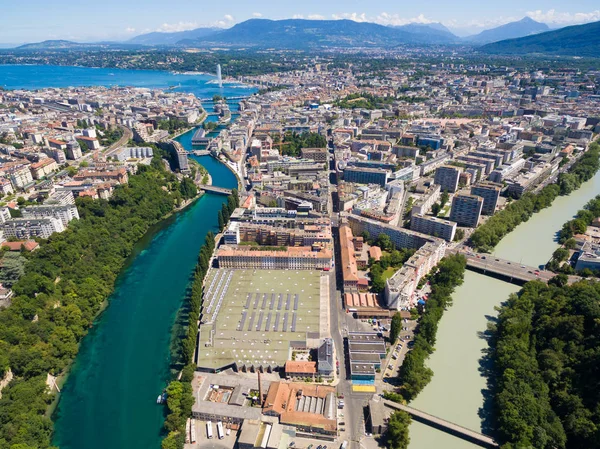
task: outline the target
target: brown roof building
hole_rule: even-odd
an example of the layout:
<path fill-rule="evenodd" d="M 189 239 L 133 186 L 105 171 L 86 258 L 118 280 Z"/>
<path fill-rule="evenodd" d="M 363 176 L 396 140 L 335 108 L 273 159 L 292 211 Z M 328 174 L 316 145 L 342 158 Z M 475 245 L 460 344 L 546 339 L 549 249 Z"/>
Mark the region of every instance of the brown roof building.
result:
<path fill-rule="evenodd" d="M 330 386 L 304 384 L 296 383 L 274 382 L 270 385 L 263 407 L 263 414 L 278 417 L 281 424 L 292 425 L 305 432 L 335 435 L 337 431 L 337 413 L 335 388 Z"/>
<path fill-rule="evenodd" d="M 344 290 L 356 290 L 358 287 L 358 271 L 356 259 L 354 254 L 355 250 L 353 240 L 353 236 L 352 231 L 349 226 L 344 225 L 339 228 L 339 234 L 341 253 L 342 270 Z"/>

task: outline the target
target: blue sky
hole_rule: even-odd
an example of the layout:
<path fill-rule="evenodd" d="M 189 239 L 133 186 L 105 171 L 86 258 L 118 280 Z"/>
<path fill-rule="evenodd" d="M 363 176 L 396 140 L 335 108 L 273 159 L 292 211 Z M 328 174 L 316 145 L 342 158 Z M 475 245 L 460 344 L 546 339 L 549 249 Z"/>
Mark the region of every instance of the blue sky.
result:
<path fill-rule="evenodd" d="M 555 0 L 507 0 L 492 2 L 481 0 L 430 0 L 426 2 L 399 0 L 384 0 L 368 2 L 353 0 L 305 0 L 301 1 L 277 0 L 231 0 L 225 1 L 211 0 L 146 0 L 142 2 L 127 0 L 81 0 L 57 3 L 46 0 L 32 0 L 17 2 L 13 0 L 9 7 L 1 8 L 0 21 L 0 43 L 14 43 L 31 42 L 49 39 L 67 39 L 79 41 L 127 39 L 136 35 L 152 31 L 177 31 L 206 26 L 229 27 L 236 23 L 255 17 L 278 19 L 296 17 L 300 18 L 329 19 L 349 18 L 354 20 L 375 22 L 386 25 L 399 25 L 412 22 L 441 22 L 460 34 L 470 34 L 528 16 L 556 27 L 600 20 L 600 4 L 595 0 L 576 0 L 568 2 Z"/>

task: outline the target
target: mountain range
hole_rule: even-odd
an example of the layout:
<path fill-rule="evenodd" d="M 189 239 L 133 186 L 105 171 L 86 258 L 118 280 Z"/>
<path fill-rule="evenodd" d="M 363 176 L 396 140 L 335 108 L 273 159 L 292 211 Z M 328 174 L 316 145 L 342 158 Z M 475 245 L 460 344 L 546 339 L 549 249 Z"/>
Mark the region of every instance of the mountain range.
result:
<path fill-rule="evenodd" d="M 483 44 L 500 41 L 502 40 L 522 37 L 532 35 L 550 30 L 549 26 L 543 23 L 538 22 L 528 17 L 522 18 L 522 20 L 505 24 L 498 27 L 483 31 L 478 34 L 464 38 L 465 41 L 476 44 Z"/>
<path fill-rule="evenodd" d="M 545 52 L 556 54 L 598 56 L 598 33 L 594 34 L 594 24 L 581 25 L 550 31 L 547 25 L 527 17 L 519 21 L 507 24 L 464 38 L 458 37 L 440 23 L 419 24 L 415 23 L 399 26 L 385 26 L 373 23 L 344 20 L 315 20 L 293 19 L 282 20 L 252 19 L 239 23 L 228 29 L 204 28 L 178 32 L 154 32 L 137 36 L 125 42 L 104 42 L 84 44 L 56 40 L 20 46 L 17 50 L 57 50 L 111 48 L 177 47 L 182 48 L 208 48 L 212 47 L 229 48 L 316 49 L 331 47 L 362 48 L 392 48 L 404 45 L 468 45 L 478 47 L 484 52 L 490 53 L 517 52 Z"/>
<path fill-rule="evenodd" d="M 414 23 L 398 26 L 385 26 L 372 23 L 346 20 L 314 20 L 292 19 L 282 20 L 252 19 L 239 23 L 228 29 L 201 28 L 189 31 L 169 33 L 151 33 L 138 36 L 127 42 L 131 44 L 200 46 L 217 45 L 245 47 L 309 48 L 335 46 L 346 47 L 392 47 L 404 44 L 482 44 L 510 38 L 525 36 L 550 29 L 545 25 L 527 17 L 522 20 L 497 27 L 466 38 L 460 38 L 440 23 Z"/>
<path fill-rule="evenodd" d="M 486 45 L 480 48 L 480 51 L 491 54 L 531 54 L 536 53 L 541 54 L 590 57 L 600 57 L 600 21 L 581 25 L 571 26 L 530 36 L 500 41 Z"/>

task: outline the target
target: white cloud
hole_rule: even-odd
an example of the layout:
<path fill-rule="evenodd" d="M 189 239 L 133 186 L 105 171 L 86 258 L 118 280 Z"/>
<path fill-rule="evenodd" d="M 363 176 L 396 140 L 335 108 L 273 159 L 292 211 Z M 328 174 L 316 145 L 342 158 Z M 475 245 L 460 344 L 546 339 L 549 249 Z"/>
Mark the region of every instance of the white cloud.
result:
<path fill-rule="evenodd" d="M 377 23 L 383 25 L 403 25 L 411 23 L 433 23 L 434 21 L 428 18 L 423 13 L 415 17 L 403 17 L 398 14 L 392 14 L 385 12 L 383 12 L 375 16 L 368 16 L 364 13 L 355 13 L 346 13 L 332 14 L 332 19 L 337 20 L 346 19 L 358 22 L 368 22 Z"/>
<path fill-rule="evenodd" d="M 263 16 L 262 13 L 258 12 L 254 12 L 253 14 L 252 12 L 252 16 L 256 18 L 261 18 Z"/>
<path fill-rule="evenodd" d="M 170 24 L 168 23 L 164 23 L 155 31 L 162 32 L 175 32 L 191 30 L 199 27 L 198 22 L 178 22 Z"/>
<path fill-rule="evenodd" d="M 227 15 L 224 15 L 224 19 L 229 22 L 233 22 L 234 20 L 233 16 L 229 14 L 225 14 Z"/>
<path fill-rule="evenodd" d="M 325 16 L 318 14 L 312 14 L 307 16 L 307 18 L 310 20 L 325 20 Z"/>
<path fill-rule="evenodd" d="M 294 14 L 292 17 L 292 19 L 302 19 L 305 17 L 301 14 Z"/>
<path fill-rule="evenodd" d="M 131 27 L 127 27 L 125 30 L 126 33 L 133 33 L 137 30 L 135 28 Z"/>
<path fill-rule="evenodd" d="M 357 22 L 364 22 L 368 21 L 368 20 L 365 13 L 358 13 L 352 12 L 354 13 L 348 13 L 332 14 L 332 18 L 335 20 L 344 20 L 342 19 L 351 20 Z"/>
<path fill-rule="evenodd" d="M 578 12 L 574 13 L 562 12 L 557 12 L 554 8 L 544 12 L 541 10 L 530 11 L 526 13 L 527 16 L 537 21 L 561 25 L 581 24 L 600 20 L 600 10 L 596 10 L 588 12 Z"/>

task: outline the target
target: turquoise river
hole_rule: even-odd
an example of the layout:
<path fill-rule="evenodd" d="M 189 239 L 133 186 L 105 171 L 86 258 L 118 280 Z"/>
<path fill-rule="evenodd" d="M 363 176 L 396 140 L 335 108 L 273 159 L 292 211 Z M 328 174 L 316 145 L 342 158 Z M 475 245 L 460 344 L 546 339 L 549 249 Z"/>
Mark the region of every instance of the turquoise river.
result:
<path fill-rule="evenodd" d="M 207 232 L 217 229 L 217 213 L 226 197 L 214 194 L 206 194 L 189 207 L 155 226 L 136 246 L 136 250 L 118 279 L 107 306 L 81 344 L 79 353 L 63 388 L 55 415 L 54 444 L 64 449 L 160 449 L 165 406 L 156 405 L 156 398 L 172 377 L 170 351 L 176 318 L 189 286 L 199 250 Z M 175 74 L 167 72 L 71 67 L 0 65 L 0 86 L 11 89 L 36 89 L 50 87 L 89 86 L 128 86 L 152 88 L 171 88 L 175 91 L 192 93 L 201 98 L 211 98 L 216 94 L 228 97 L 250 95 L 256 89 L 231 83 L 219 88 L 214 82 L 214 77 L 202 74 Z M 195 158 L 210 172 L 214 185 L 226 188 L 237 187 L 237 178 L 226 166 L 209 156 Z M 191 131 L 177 138 L 187 149 L 191 149 Z M 210 114 L 212 104 L 207 102 L 203 105 Z"/>

